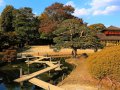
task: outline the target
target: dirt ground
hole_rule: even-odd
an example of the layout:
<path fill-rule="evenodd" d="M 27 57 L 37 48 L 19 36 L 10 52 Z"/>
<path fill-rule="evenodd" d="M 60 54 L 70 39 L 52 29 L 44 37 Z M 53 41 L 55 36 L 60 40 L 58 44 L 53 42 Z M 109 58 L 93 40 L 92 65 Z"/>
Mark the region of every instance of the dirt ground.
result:
<path fill-rule="evenodd" d="M 97 86 L 98 81 L 93 79 L 90 74 L 89 74 L 87 70 L 85 60 L 87 59 L 81 58 L 79 59 L 69 59 L 66 61 L 72 64 L 76 65 L 76 67 L 71 73 L 71 74 L 66 77 L 63 81 L 58 84 L 58 86 L 59 86 L 65 89 L 66 90 L 98 90 L 98 84 Z M 102 90 L 109 90 L 103 87 L 99 89 Z"/>

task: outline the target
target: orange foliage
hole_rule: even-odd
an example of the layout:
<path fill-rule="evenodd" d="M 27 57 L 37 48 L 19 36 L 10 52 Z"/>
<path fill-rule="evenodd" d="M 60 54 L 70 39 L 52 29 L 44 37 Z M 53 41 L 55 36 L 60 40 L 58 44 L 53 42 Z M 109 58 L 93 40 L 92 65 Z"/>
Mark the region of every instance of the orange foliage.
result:
<path fill-rule="evenodd" d="M 55 3 L 53 4 L 45 9 L 45 10 L 41 15 L 39 18 L 41 23 L 40 22 L 39 28 L 39 32 L 42 32 L 48 34 L 54 31 L 59 23 L 63 22 L 62 21 L 66 19 L 72 18 L 75 16 L 70 15 L 74 12 L 74 8 L 70 6 L 64 6 L 63 4 L 59 3 Z"/>
<path fill-rule="evenodd" d="M 96 33 L 102 31 L 100 30 L 104 30 L 106 28 L 103 24 L 99 23 L 100 24 L 95 24 L 88 26 L 88 27 Z"/>

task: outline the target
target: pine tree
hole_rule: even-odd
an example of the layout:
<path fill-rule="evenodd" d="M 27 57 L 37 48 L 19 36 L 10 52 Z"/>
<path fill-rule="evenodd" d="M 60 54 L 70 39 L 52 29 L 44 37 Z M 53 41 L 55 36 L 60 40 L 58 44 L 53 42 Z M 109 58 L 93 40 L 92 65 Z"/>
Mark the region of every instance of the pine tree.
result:
<path fill-rule="evenodd" d="M 14 7 L 10 5 L 8 5 L 8 7 L 7 5 L 1 14 L 1 26 L 2 30 L 6 32 L 10 31 L 14 31 L 13 22 L 13 13 Z"/>
<path fill-rule="evenodd" d="M 38 27 L 38 22 L 39 24 L 38 19 L 32 12 L 32 9 L 27 7 L 23 7 L 25 8 L 18 9 L 16 12 L 16 13 L 15 17 L 16 15 L 14 22 L 15 30 L 19 36 L 20 40 L 20 42 L 29 44 L 29 42 L 30 40 L 36 38 L 34 37 L 38 36 L 38 29 L 37 31 Z"/>
<path fill-rule="evenodd" d="M 60 49 L 60 48 L 64 47 L 65 48 L 71 48 L 74 50 L 72 51 L 73 57 L 76 57 L 77 53 L 77 49 L 81 49 L 92 48 L 99 47 L 95 44 L 101 44 L 99 43 L 95 43 L 96 37 L 94 37 L 92 33 L 91 33 L 89 28 L 88 28 L 86 24 L 83 23 L 82 19 L 68 19 L 64 21 L 58 26 L 57 30 L 56 30 L 53 32 L 56 37 L 53 39 L 56 44 L 55 47 Z"/>

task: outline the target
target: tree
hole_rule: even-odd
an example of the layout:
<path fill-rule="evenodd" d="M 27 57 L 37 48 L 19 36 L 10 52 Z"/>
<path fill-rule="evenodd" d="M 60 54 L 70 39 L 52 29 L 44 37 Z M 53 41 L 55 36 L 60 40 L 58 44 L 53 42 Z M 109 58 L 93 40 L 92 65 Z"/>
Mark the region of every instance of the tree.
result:
<path fill-rule="evenodd" d="M 30 40 L 35 38 L 38 37 L 38 29 L 37 31 L 38 27 L 38 22 L 39 24 L 38 19 L 32 12 L 32 9 L 28 7 L 23 7 L 25 8 L 21 8 L 13 12 L 15 12 L 16 13 L 14 23 L 16 33 L 19 35 L 19 38 L 22 45 L 23 47 L 23 44 L 27 43 L 28 45 Z"/>
<path fill-rule="evenodd" d="M 1 14 L 0 17 L 0 33 L 2 31 L 1 24 Z"/>
<path fill-rule="evenodd" d="M 83 23 L 82 19 L 69 19 L 64 21 L 58 26 L 57 31 L 56 29 L 53 33 L 57 36 L 53 39 L 56 44 L 55 43 L 55 47 L 60 49 L 60 48 L 64 47 L 65 48 L 71 48 L 74 50 L 72 51 L 73 57 L 76 57 L 77 53 L 77 49 L 79 49 L 84 48 L 82 49 L 89 48 L 93 48 L 95 43 L 94 42 L 95 38 L 90 31 L 90 29 L 86 26 L 87 25 Z"/>
<path fill-rule="evenodd" d="M 97 24 L 93 24 L 89 26 L 88 26 L 92 31 L 93 32 L 96 34 L 99 33 L 106 28 L 104 25 L 104 24 L 99 23 Z"/>
<path fill-rule="evenodd" d="M 17 36 L 16 32 L 6 32 L 0 31 L 0 49 L 2 52 L 2 49 L 7 49 L 7 48 L 16 46 L 19 42 L 18 39 L 18 34 Z"/>
<path fill-rule="evenodd" d="M 104 25 L 105 24 L 97 23 L 99 24 L 95 24 L 88 26 L 92 33 L 94 37 L 97 37 L 93 39 L 96 39 L 94 40 L 93 41 L 94 49 L 95 53 L 98 49 L 99 48 L 103 48 L 103 46 L 104 45 L 100 44 L 100 40 L 97 36 L 98 32 L 99 33 L 106 28 Z"/>
<path fill-rule="evenodd" d="M 10 31 L 14 31 L 13 22 L 13 13 L 14 7 L 10 5 L 8 5 L 8 7 L 7 5 L 1 14 L 1 26 L 2 30 L 6 32 Z"/>
<path fill-rule="evenodd" d="M 74 13 L 74 8 L 70 6 L 66 6 L 60 3 L 55 3 L 50 6 L 44 9 L 46 10 L 41 14 L 40 19 L 41 23 L 40 24 L 39 32 L 43 34 L 42 35 L 43 37 L 52 38 L 53 38 L 52 33 L 55 29 L 56 30 L 58 24 L 60 24 L 63 20 L 72 18 L 75 16 L 72 16 L 73 11 Z"/>
<path fill-rule="evenodd" d="M 13 6 L 9 5 L 7 6 L 6 6 L 1 15 L 0 20 L 0 50 L 3 51 L 1 50 L 6 49 L 10 47 L 15 46 L 18 44 L 18 37 L 16 32 L 14 32 L 14 28 L 15 30 L 14 25 L 14 23 L 13 25 L 15 16 L 14 13 L 15 15 L 14 11 L 16 10 Z"/>
<path fill-rule="evenodd" d="M 3 38 L 2 40 L 3 36 L 4 36 L 2 31 L 0 29 L 0 51 L 2 51 L 2 47 L 4 43 L 3 42 Z"/>

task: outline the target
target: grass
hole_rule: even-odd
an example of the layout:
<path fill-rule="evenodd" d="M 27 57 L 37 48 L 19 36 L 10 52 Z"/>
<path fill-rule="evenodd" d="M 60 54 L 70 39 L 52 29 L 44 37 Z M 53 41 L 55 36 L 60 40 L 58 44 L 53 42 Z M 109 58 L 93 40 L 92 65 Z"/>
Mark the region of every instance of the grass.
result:
<path fill-rule="evenodd" d="M 59 52 L 54 52 L 54 50 L 48 46 L 31 46 L 31 48 L 27 50 L 22 52 L 23 53 L 34 55 L 47 55 L 59 57 L 60 55 L 61 57 L 68 56 L 69 57 L 71 55 L 72 49 L 68 48 L 61 49 Z M 77 52 L 78 56 L 79 55 L 82 53 L 90 53 L 88 54 L 94 53 L 94 50 L 90 49 L 82 50 L 84 49 L 78 49 Z"/>

